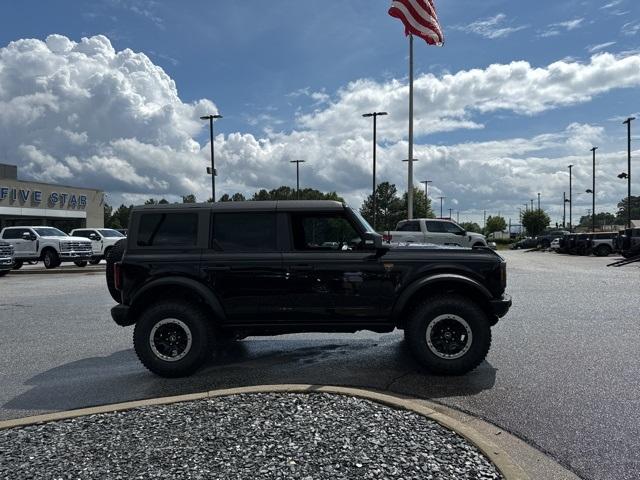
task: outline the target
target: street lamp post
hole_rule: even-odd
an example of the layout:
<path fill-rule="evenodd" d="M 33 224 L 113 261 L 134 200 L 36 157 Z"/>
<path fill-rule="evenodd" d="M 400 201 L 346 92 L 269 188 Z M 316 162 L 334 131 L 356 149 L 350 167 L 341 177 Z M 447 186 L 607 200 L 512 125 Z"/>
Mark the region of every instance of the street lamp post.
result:
<path fill-rule="evenodd" d="M 452 208 L 449 208 L 449 219 L 452 220 Z"/>
<path fill-rule="evenodd" d="M 540 195 L 541 195 L 538 191 L 537 195 L 538 203 L 538 210 L 540 210 Z"/>
<path fill-rule="evenodd" d="M 569 170 L 569 191 L 570 189 L 569 196 L 569 230 L 571 233 L 572 229 L 572 169 L 573 165 L 572 164 L 568 166 Z"/>
<path fill-rule="evenodd" d="M 386 112 L 373 112 L 361 115 L 366 118 L 373 117 L 373 187 L 372 191 L 373 207 L 373 228 L 376 229 L 376 158 L 377 142 L 376 138 L 377 132 L 377 117 L 387 115 L 389 114 Z"/>
<path fill-rule="evenodd" d="M 591 150 L 592 154 L 593 162 L 592 187 L 592 231 L 595 232 L 595 201 L 596 191 L 595 186 L 596 164 L 596 150 L 599 148 L 594 146 Z"/>
<path fill-rule="evenodd" d="M 214 119 L 220 119 L 224 116 L 217 114 L 214 115 L 200 116 L 200 120 L 208 120 L 210 128 L 210 143 L 211 165 L 210 169 L 212 177 L 212 201 L 214 204 L 216 200 L 215 189 L 215 181 L 216 173 L 214 159 L 214 145 L 213 122 Z"/>
<path fill-rule="evenodd" d="M 305 160 L 290 160 L 290 163 L 295 163 L 296 165 L 296 192 L 297 192 L 296 197 L 299 201 L 300 197 L 299 176 L 299 164 L 301 163 L 305 163 Z"/>
<path fill-rule="evenodd" d="M 566 197 L 566 192 L 563 192 L 563 228 L 566 228 L 566 205 L 569 201 Z"/>
<path fill-rule="evenodd" d="M 627 125 L 628 143 L 628 169 L 626 173 L 627 175 L 628 188 L 627 217 L 628 228 L 631 228 L 631 123 L 636 117 L 628 117 L 623 123 Z"/>
<path fill-rule="evenodd" d="M 426 180 L 419 182 L 422 183 L 425 185 L 425 215 L 429 214 L 428 213 L 429 202 L 428 193 L 428 184 L 433 182 L 431 181 L 433 180 Z"/>

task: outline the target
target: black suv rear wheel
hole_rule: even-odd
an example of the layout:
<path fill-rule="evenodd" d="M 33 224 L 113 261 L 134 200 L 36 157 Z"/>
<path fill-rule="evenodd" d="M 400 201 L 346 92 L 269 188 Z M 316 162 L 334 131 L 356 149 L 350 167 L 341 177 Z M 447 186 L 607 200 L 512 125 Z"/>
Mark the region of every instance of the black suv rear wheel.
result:
<path fill-rule="evenodd" d="M 143 312 L 135 326 L 133 338 L 136 354 L 145 367 L 155 374 L 165 377 L 181 377 L 190 375 L 200 368 L 210 354 L 211 346 L 213 342 L 213 326 L 205 313 L 195 305 L 176 301 L 167 301 L 153 305 Z"/>
<path fill-rule="evenodd" d="M 417 359 L 432 373 L 444 375 L 462 375 L 476 368 L 485 358 L 490 348 L 491 342 L 490 324 L 484 311 L 474 302 L 459 295 L 444 295 L 432 298 L 420 304 L 412 313 L 405 328 L 405 338 Z"/>

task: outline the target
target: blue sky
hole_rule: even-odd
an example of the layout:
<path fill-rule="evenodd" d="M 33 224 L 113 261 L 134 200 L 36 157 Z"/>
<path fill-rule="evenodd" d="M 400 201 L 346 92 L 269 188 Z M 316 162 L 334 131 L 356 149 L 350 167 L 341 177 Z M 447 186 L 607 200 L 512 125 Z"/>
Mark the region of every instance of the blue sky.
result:
<path fill-rule="evenodd" d="M 249 0 L 241 2 L 201 1 L 178 2 L 113 0 L 100 2 L 28 1 L 5 2 L 2 8 L 3 27 L 0 31 L 0 49 L 13 41 L 30 38 L 45 40 L 49 34 L 60 34 L 74 42 L 97 35 L 107 36 L 116 52 L 128 49 L 145 54 L 173 80 L 182 103 L 191 104 L 208 98 L 226 118 L 216 124 L 216 132 L 222 134 L 220 153 L 225 156 L 224 142 L 235 132 L 272 142 L 291 142 L 293 131 L 314 130 L 313 122 L 300 122 L 305 115 L 314 115 L 343 100 L 340 94 L 351 83 L 365 78 L 382 87 L 395 80 L 407 82 L 407 44 L 401 23 L 387 14 L 389 0 L 279 0 L 272 2 Z M 442 49 L 416 41 L 416 75 L 430 73 L 440 80 L 446 75 L 474 69 L 485 71 L 492 64 L 507 65 L 515 61 L 526 61 L 534 68 L 545 68 L 560 60 L 572 65 L 588 64 L 593 54 L 610 53 L 621 59 L 640 53 L 640 3 L 635 0 L 539 2 L 441 0 L 436 3 L 447 43 Z M 610 86 L 606 90 L 566 104 L 558 101 L 535 113 L 508 106 L 504 108 L 471 107 L 461 116 L 483 128 L 418 129 L 416 142 L 427 147 L 493 142 L 535 138 L 541 135 L 563 134 L 572 123 L 597 129 L 594 140 L 600 141 L 602 150 L 621 151 L 625 135 L 619 118 L 638 111 L 638 84 Z M 472 216 L 487 203 L 490 209 L 513 210 L 523 201 L 488 196 L 464 183 L 465 195 L 451 178 L 437 178 L 438 188 Z M 558 151 L 557 145 L 535 149 L 535 157 L 562 163 L 570 152 Z M 364 133 L 355 133 L 362 126 L 361 111 L 352 111 L 349 120 L 342 113 L 343 130 L 354 124 L 354 135 L 370 141 Z M 134 199 L 147 193 L 105 183 L 116 198 Z M 354 204 L 363 197 L 368 177 L 344 193 Z M 381 131 L 381 145 L 391 157 L 400 139 Z M 309 182 L 321 189 L 330 186 L 331 180 L 315 170 Z M 624 191 L 603 192 L 602 204 L 612 206 Z M 190 133 L 206 152 L 207 132 L 203 129 Z M 31 175 L 38 177 L 37 169 L 28 167 L 30 160 L 17 158 Z M 388 178 L 400 184 L 401 172 L 395 166 Z M 428 160 L 418 168 L 418 175 L 431 173 Z M 244 187 L 236 178 L 227 185 L 229 189 Z M 546 182 L 529 188 L 533 193 L 545 188 Z M 508 156 L 510 160 L 527 160 L 530 155 Z M 502 173 L 494 179 L 487 175 L 485 181 L 499 183 Z M 170 187 L 164 194 L 177 196 L 180 192 Z M 249 191 L 260 183 L 248 182 L 244 186 Z M 585 156 L 585 170 L 589 151 L 573 153 Z M 331 131 L 318 129 L 320 139 Z M 337 179 L 337 189 L 349 189 Z M 521 192 L 526 201 L 531 192 Z M 476 165 L 484 170 L 492 165 Z M 437 171 L 443 177 L 446 167 Z M 547 196 L 559 194 L 549 190 Z"/>

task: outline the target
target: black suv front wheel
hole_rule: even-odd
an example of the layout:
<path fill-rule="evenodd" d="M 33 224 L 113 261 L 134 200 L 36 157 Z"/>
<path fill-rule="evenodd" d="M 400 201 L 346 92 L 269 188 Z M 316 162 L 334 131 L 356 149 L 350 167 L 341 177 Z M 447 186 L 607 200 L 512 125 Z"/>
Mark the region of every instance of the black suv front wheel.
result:
<path fill-rule="evenodd" d="M 133 340 L 136 353 L 143 365 L 152 372 L 164 377 L 181 377 L 190 375 L 200 368 L 209 356 L 211 346 L 213 342 L 213 327 L 205 312 L 195 305 L 187 303 L 167 301 L 155 304 L 143 312 L 135 326 Z"/>
<path fill-rule="evenodd" d="M 405 330 L 405 338 L 417 359 L 432 373 L 444 375 L 462 375 L 476 368 L 485 358 L 490 348 L 491 342 L 490 324 L 485 313 L 475 302 L 458 295 L 443 295 L 426 300 L 415 309 L 408 320 Z"/>

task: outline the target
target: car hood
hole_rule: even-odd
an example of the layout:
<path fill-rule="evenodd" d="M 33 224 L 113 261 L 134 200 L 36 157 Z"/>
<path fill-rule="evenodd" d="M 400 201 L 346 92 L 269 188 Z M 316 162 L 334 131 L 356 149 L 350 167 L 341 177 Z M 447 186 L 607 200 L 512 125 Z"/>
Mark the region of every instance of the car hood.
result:
<path fill-rule="evenodd" d="M 92 242 L 88 239 L 83 237 L 67 236 L 69 237 L 49 236 L 42 236 L 39 238 L 49 240 L 56 240 L 62 242 Z"/>
<path fill-rule="evenodd" d="M 467 232 L 467 235 L 471 237 L 472 238 L 485 240 L 486 242 L 486 237 L 483 235 L 478 233 L 472 232 Z"/>

